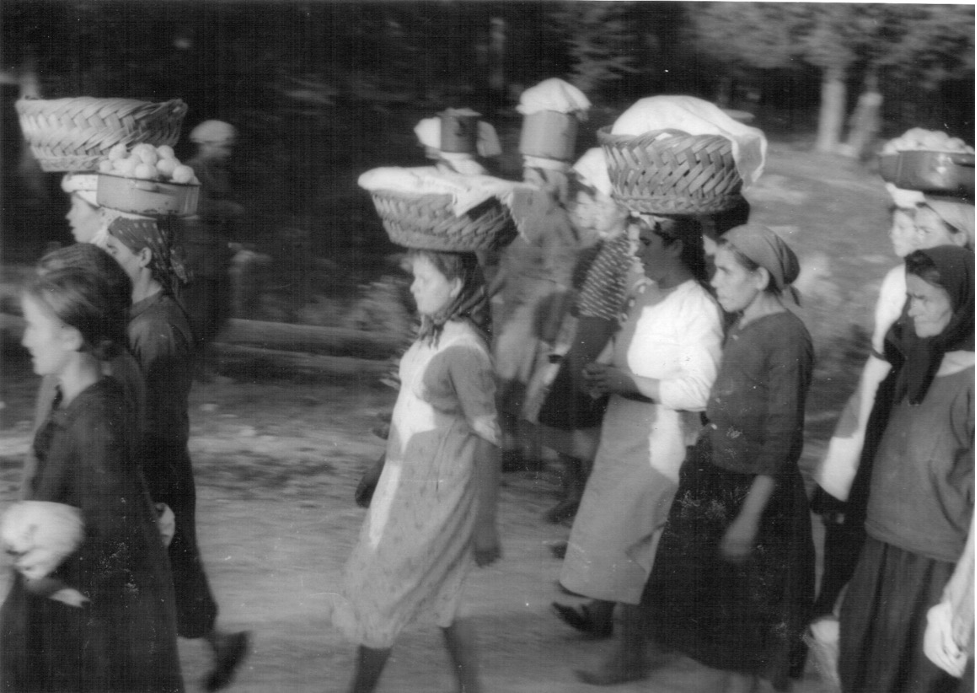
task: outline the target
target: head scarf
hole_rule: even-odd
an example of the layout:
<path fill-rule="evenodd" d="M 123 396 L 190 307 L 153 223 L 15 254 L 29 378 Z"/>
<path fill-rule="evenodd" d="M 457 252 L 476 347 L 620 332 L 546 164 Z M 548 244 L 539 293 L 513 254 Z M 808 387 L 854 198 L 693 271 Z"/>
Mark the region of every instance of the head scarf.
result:
<path fill-rule="evenodd" d="M 116 238 L 124 244 L 134 253 L 138 253 L 144 248 L 149 248 L 153 254 L 150 266 L 154 278 L 168 290 L 174 290 L 174 279 L 181 284 L 189 283 L 190 276 L 182 258 L 182 254 L 172 240 L 173 234 L 169 220 L 143 217 L 137 217 L 133 215 L 122 215 L 114 218 L 108 225 L 108 234 Z"/>
<path fill-rule="evenodd" d="M 196 126 L 190 133 L 190 140 L 195 143 L 222 144 L 234 144 L 237 136 L 237 131 L 231 124 L 218 120 L 206 120 Z"/>
<path fill-rule="evenodd" d="M 94 173 L 76 173 L 68 173 L 63 176 L 61 183 L 61 187 L 63 191 L 69 194 L 76 194 L 93 207 L 98 207 L 97 200 L 97 184 L 98 176 Z"/>
<path fill-rule="evenodd" d="M 468 320 L 488 343 L 491 337 L 490 305 L 480 265 L 477 264 L 474 275 L 457 296 L 449 304 L 432 316 L 422 316 L 418 337 L 419 341 L 430 340 L 436 345 L 447 321 L 455 320 Z"/>
<path fill-rule="evenodd" d="M 753 262 L 767 270 L 777 290 L 782 292 L 788 289 L 796 302 L 797 299 L 796 291 L 790 286 L 796 279 L 800 270 L 798 259 L 795 253 L 777 234 L 767 227 L 756 224 L 747 224 L 733 228 L 722 237 Z"/>
<path fill-rule="evenodd" d="M 974 245 L 975 221 L 975 208 L 973 204 L 962 200 L 937 197 L 927 195 L 920 204 L 930 208 L 947 224 L 961 233 L 965 233 L 968 239 L 968 247 L 973 249 Z"/>
<path fill-rule="evenodd" d="M 928 257 L 939 271 L 941 287 L 950 297 L 953 314 L 946 328 L 939 335 L 923 338 L 917 336 L 912 319 L 908 317 L 908 300 L 900 319 L 891 329 L 886 338 L 904 360 L 896 380 L 895 403 L 908 395 L 911 404 L 919 404 L 923 399 L 946 353 L 952 351 L 975 351 L 974 253 L 961 247 L 945 245 L 934 248 L 916 251 Z"/>

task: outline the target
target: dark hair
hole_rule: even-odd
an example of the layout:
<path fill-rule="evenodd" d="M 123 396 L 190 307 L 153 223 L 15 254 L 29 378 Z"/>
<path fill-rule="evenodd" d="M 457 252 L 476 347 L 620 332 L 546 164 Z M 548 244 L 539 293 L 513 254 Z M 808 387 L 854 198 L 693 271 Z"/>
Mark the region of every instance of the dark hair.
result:
<path fill-rule="evenodd" d="M 408 259 L 412 261 L 420 257 L 426 258 L 437 270 L 449 280 L 459 279 L 462 287 L 459 295 L 436 316 L 422 316 L 422 321 L 419 339 L 430 339 L 436 343 L 446 323 L 452 320 L 467 320 L 487 338 L 491 332 L 491 325 L 484 276 L 476 255 L 470 252 L 450 252 L 416 249 L 411 249 L 408 253 Z"/>
<path fill-rule="evenodd" d="M 730 251 L 737 263 L 744 267 L 748 272 L 756 272 L 761 266 L 756 262 L 741 251 L 731 242 L 725 238 L 720 238 L 717 242 L 717 248 L 724 248 Z M 777 287 L 773 277 L 769 276 L 764 291 L 778 296 L 782 293 L 781 289 Z"/>
<path fill-rule="evenodd" d="M 751 210 L 751 206 L 745 198 L 741 196 L 737 202 L 730 208 L 708 216 L 707 218 L 711 223 L 717 238 L 722 237 L 725 233 L 738 226 L 744 225 L 748 223 Z"/>
<path fill-rule="evenodd" d="M 98 274 L 73 267 L 51 270 L 35 278 L 26 286 L 25 293 L 43 304 L 62 322 L 78 330 L 83 340 L 82 352 L 86 352 L 102 362 L 122 353 L 126 339 L 127 309 L 130 300 L 128 296 L 122 302 L 119 290 Z"/>
<path fill-rule="evenodd" d="M 116 260 L 102 248 L 89 243 L 77 243 L 45 254 L 37 263 L 36 272 L 41 275 L 63 269 L 73 268 L 99 276 L 109 285 L 110 291 L 119 298 L 124 306 L 131 302 L 132 290 L 132 281 Z"/>
<path fill-rule="evenodd" d="M 680 259 L 691 272 L 696 280 L 703 284 L 708 284 L 708 270 L 704 248 L 701 226 L 694 217 L 683 216 L 679 217 L 659 217 L 651 231 L 663 239 L 664 245 L 668 246 L 677 241 L 682 241 L 682 248 Z"/>
<path fill-rule="evenodd" d="M 940 272 L 933 260 L 924 252 L 917 250 L 907 255 L 904 259 L 906 270 L 906 274 L 916 276 L 932 286 L 944 289 Z"/>

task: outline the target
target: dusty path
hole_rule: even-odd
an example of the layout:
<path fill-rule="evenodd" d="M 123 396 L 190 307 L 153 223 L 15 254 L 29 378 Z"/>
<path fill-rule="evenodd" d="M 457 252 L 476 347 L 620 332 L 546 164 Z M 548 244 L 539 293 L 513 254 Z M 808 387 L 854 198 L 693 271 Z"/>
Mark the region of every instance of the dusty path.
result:
<path fill-rule="evenodd" d="M 341 569 L 365 513 L 351 501 L 359 470 L 381 450 L 381 440 L 368 433 L 379 411 L 392 403 L 393 393 L 386 388 L 294 383 L 226 384 L 197 387 L 192 396 L 194 417 L 192 452 L 199 483 L 198 518 L 203 555 L 221 607 L 221 624 L 230 629 L 253 629 L 255 649 L 232 690 L 248 693 L 343 691 L 349 679 L 353 651 L 328 624 L 329 595 L 337 588 Z M 487 690 L 501 692 L 570 693 L 596 690 L 575 680 L 571 669 L 593 665 L 608 650 L 609 642 L 585 640 L 550 614 L 551 601 L 575 601 L 556 590 L 560 562 L 551 556 L 545 542 L 568 536 L 569 528 L 541 523 L 540 514 L 555 501 L 558 485 L 556 466 L 539 473 L 505 474 L 500 517 L 505 558 L 495 566 L 474 572 L 467 589 L 468 610 L 476 620 Z M 452 681 L 438 628 L 421 625 L 410 628 L 399 642 L 383 681 L 382 691 L 426 692 L 452 690 Z M 619 691 L 707 692 L 702 668 L 685 659 L 648 682 L 617 687 Z M 27 445 L 26 417 L 4 431 L 2 499 L 12 498 L 17 474 L 15 458 Z M 205 650 L 199 641 L 181 641 L 185 677 L 192 688 L 209 666 Z M 33 380 L 25 376 L 6 383 L 7 416 L 26 413 Z M 813 672 L 809 681 L 795 691 L 816 691 Z"/>
<path fill-rule="evenodd" d="M 253 693 L 343 691 L 349 680 L 353 651 L 329 626 L 326 608 L 365 512 L 354 505 L 351 496 L 361 469 L 378 455 L 383 443 L 368 431 L 377 424 L 376 414 L 391 405 L 394 392 L 372 381 L 308 382 L 238 380 L 196 387 L 192 395 L 192 452 L 199 489 L 198 520 L 203 553 L 222 611 L 223 626 L 254 630 L 255 650 L 232 690 Z M 802 256 L 806 318 L 819 350 L 815 389 L 809 401 L 804 464 L 808 465 L 819 455 L 842 402 L 854 386 L 862 356 L 849 345 L 863 342 L 878 281 L 895 262 L 885 237 L 887 199 L 879 179 L 854 165 L 772 148 L 767 174 L 750 193 L 755 219 L 782 231 Z M 569 528 L 544 524 L 539 517 L 557 498 L 556 467 L 539 474 L 505 474 L 501 512 L 504 559 L 492 568 L 475 571 L 468 585 L 467 603 L 477 623 L 487 690 L 499 693 L 571 693 L 600 690 L 577 682 L 571 669 L 592 666 L 607 650 L 609 643 L 584 640 L 549 613 L 552 600 L 573 601 L 556 591 L 559 562 L 551 556 L 544 542 L 566 537 Z M 0 502 L 14 496 L 21 456 L 28 444 L 36 381 L 17 346 L 4 350 L 0 419 Z M 453 690 L 447 660 L 436 628 L 416 625 L 404 634 L 384 675 L 381 691 L 415 693 Z M 710 693 L 710 673 L 685 659 L 647 681 L 610 690 L 673 693 Z M 201 642 L 182 642 L 184 672 L 191 691 L 206 669 L 207 659 Z M 816 675 L 812 671 L 794 691 L 812 693 L 820 688 Z M 0 564 L 0 594 L 5 594 L 8 571 Z"/>

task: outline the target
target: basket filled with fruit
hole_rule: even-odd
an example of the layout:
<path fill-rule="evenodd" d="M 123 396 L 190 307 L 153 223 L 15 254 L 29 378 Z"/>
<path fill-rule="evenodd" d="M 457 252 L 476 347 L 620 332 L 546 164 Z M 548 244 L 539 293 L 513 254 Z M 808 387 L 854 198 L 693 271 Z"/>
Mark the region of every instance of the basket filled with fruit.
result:
<path fill-rule="evenodd" d="M 879 171 L 883 179 L 901 189 L 937 193 L 974 194 L 974 173 L 975 161 L 974 150 L 958 138 L 951 138 L 944 132 L 913 128 L 901 136 L 886 143 L 879 157 Z"/>
<path fill-rule="evenodd" d="M 96 193 L 96 201 L 99 206 L 133 214 L 152 216 L 174 215 L 181 216 L 191 215 L 196 212 L 200 186 L 192 168 L 181 163 L 169 145 L 154 146 L 146 143 L 139 143 L 130 150 L 123 145 L 117 145 L 98 164 L 98 179 Z"/>
<path fill-rule="evenodd" d="M 172 146 L 178 140 L 187 105 L 179 99 L 156 103 L 133 99 L 117 98 L 75 97 L 51 100 L 24 98 L 17 101 L 15 105 L 23 134 L 43 171 L 55 172 L 90 171 L 117 145 L 131 146 L 137 143 Z"/>

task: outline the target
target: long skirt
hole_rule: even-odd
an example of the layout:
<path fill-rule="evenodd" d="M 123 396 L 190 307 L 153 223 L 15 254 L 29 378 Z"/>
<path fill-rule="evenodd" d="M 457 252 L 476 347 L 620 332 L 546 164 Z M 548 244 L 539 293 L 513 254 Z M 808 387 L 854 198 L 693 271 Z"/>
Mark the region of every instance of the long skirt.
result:
<path fill-rule="evenodd" d="M 681 652 L 710 667 L 759 675 L 775 683 L 786 682 L 793 658 L 804 655 L 801 637 L 807 624 L 813 596 L 815 555 L 807 500 L 799 471 L 792 465 L 781 475 L 763 514 L 752 554 L 744 564 L 734 564 L 721 559 L 719 545 L 729 525 L 737 516 L 756 476 L 724 470 L 711 464 L 708 439 L 701 437 L 682 467 L 680 482 L 642 600 L 652 635 L 659 644 Z"/>
<path fill-rule="evenodd" d="M 937 693 L 957 691 L 962 683 L 943 671 L 924 655 L 923 644 L 928 609 L 940 601 L 943 590 L 954 570 L 954 563 L 933 560 L 868 537 L 842 604 L 840 622 L 841 630 L 839 671 L 845 693 Z"/>
<path fill-rule="evenodd" d="M 175 533 L 167 550 L 175 590 L 178 636 L 189 639 L 200 638 L 213 631 L 218 613 L 218 607 L 211 590 L 198 547 L 195 517 L 196 494 L 191 461 L 186 443 L 164 441 L 157 438 L 149 438 L 144 443 L 142 451 L 143 471 L 153 503 L 166 503 L 174 513 Z"/>

